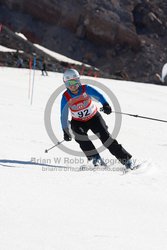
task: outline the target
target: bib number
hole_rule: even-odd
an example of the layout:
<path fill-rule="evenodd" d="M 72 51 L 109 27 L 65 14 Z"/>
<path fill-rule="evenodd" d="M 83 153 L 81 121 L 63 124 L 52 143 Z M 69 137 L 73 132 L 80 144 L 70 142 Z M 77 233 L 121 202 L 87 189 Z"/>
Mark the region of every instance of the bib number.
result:
<path fill-rule="evenodd" d="M 88 109 L 84 109 L 86 110 L 80 111 L 77 113 L 79 118 L 82 118 L 90 115 L 90 113 Z"/>

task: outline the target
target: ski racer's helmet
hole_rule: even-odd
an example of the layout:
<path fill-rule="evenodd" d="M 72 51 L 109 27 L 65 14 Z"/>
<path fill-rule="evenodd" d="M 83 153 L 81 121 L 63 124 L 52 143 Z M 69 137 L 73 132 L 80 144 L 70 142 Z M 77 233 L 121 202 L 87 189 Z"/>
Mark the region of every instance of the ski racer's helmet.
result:
<path fill-rule="evenodd" d="M 80 80 L 80 76 L 77 70 L 73 69 L 68 69 L 64 72 L 63 76 L 63 80 L 67 88 L 73 85 L 77 85 L 78 83 L 78 87 L 81 85 Z"/>

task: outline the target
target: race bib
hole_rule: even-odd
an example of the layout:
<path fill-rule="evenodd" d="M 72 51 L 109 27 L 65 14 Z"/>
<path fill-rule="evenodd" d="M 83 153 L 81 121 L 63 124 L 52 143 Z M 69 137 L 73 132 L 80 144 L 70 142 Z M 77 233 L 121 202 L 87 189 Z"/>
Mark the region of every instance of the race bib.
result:
<path fill-rule="evenodd" d="M 71 113 L 73 118 L 77 120 L 82 120 L 80 121 L 84 120 L 88 120 L 93 117 L 96 113 L 97 111 L 97 107 L 92 103 L 90 106 L 84 109 L 78 110 L 80 111 L 74 111 L 76 112 L 72 111 Z"/>

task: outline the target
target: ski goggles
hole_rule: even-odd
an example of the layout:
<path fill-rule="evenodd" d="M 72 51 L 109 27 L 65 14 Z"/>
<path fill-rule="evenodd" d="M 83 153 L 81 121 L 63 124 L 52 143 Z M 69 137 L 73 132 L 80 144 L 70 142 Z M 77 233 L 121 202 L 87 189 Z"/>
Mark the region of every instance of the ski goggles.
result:
<path fill-rule="evenodd" d="M 75 86 L 78 84 L 80 85 L 80 80 L 78 79 L 73 79 L 65 81 L 65 83 L 66 87 Z"/>

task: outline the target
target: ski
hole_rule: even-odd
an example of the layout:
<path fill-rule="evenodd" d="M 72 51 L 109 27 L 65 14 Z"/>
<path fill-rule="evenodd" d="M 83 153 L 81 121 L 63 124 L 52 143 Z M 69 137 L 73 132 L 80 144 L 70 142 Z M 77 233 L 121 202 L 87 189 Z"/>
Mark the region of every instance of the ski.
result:
<path fill-rule="evenodd" d="M 138 170 L 144 166 L 146 166 L 147 161 L 143 161 L 141 162 L 140 162 L 133 167 L 135 168 L 132 169 L 128 168 L 130 169 L 124 168 L 123 174 L 134 173 Z"/>

